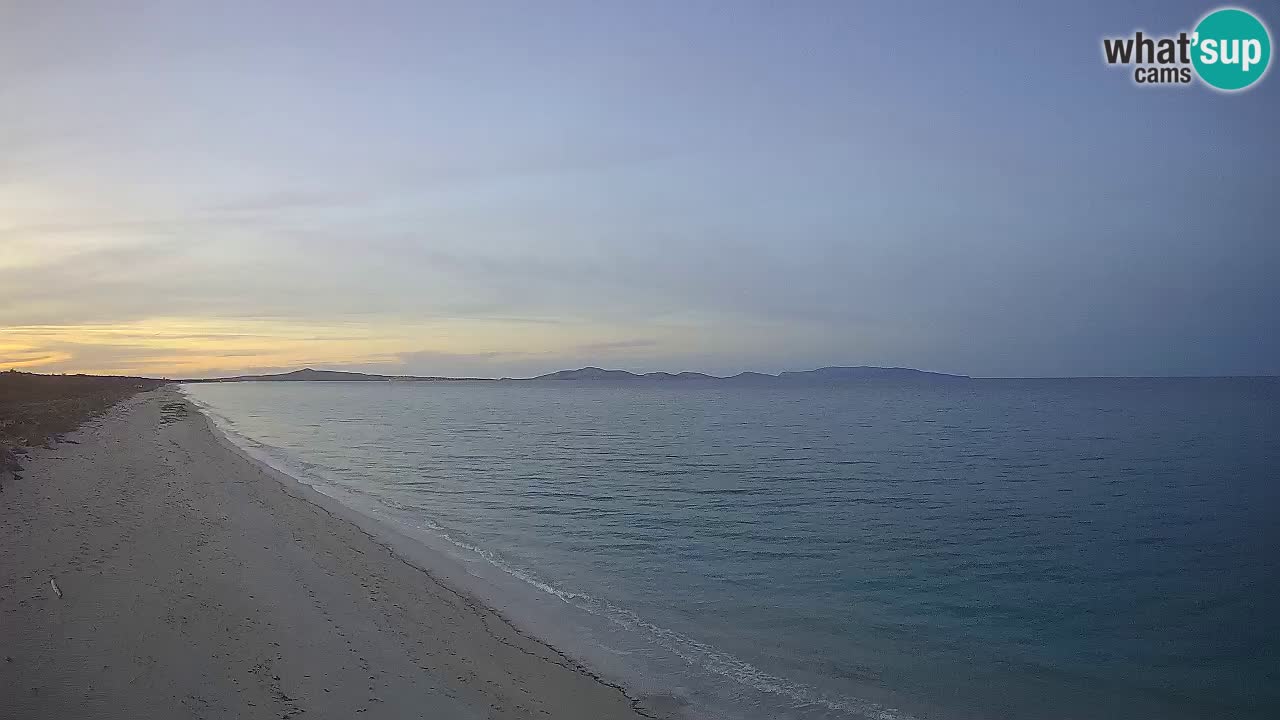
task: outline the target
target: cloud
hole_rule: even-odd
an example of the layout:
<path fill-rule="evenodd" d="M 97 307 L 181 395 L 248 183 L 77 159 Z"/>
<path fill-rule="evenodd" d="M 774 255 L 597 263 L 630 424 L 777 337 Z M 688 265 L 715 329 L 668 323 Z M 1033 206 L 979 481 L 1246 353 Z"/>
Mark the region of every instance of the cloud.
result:
<path fill-rule="evenodd" d="M 1280 370 L 1275 321 L 1280 254 L 1274 241 L 1277 150 L 1265 122 L 1275 95 L 1248 93 L 1249 112 L 1213 113 L 1211 139 L 1203 116 L 1167 107 L 1160 127 L 1108 121 L 1096 108 L 1142 112 L 1131 93 L 1102 96 L 1045 75 L 1056 104 L 973 85 L 962 90 L 920 70 L 931 58 L 880 68 L 872 46 L 814 30 L 900 24 L 890 3 L 854 24 L 802 12 L 783 25 L 748 10 L 735 33 L 716 32 L 720 20 L 688 12 L 674 25 L 664 11 L 579 13 L 563 22 L 493 24 L 487 13 L 449 12 L 449 32 L 423 44 L 417 32 L 442 20 L 422 4 L 405 4 L 401 23 L 343 10 L 299 27 L 292 12 L 234 3 L 207 15 L 176 10 L 64 12 L 35 2 L 20 23 L 0 24 L 0 82 L 9 112 L 0 124 L 0 342 L 25 343 L 0 355 L 31 367 L 195 373 L 325 363 L 367 364 L 429 374 L 522 374 L 604 361 L 634 369 L 788 369 L 823 364 L 901 364 L 975 374 Z M 808 51 L 783 68 L 773 52 L 799 41 Z M 1232 170 L 1207 184 L 1185 167 L 1221 167 Z M 1139 184 L 1107 167 L 1143 167 Z M 961 13 L 973 29 L 993 19 Z M 880 69 L 851 78 L 841 67 Z"/>
<path fill-rule="evenodd" d="M 73 354 L 62 352 L 51 352 L 41 349 L 26 351 L 13 351 L 0 353 L 0 368 L 7 369 L 18 369 L 32 367 L 41 367 L 46 368 L 55 367 L 60 363 L 73 359 Z"/>
<path fill-rule="evenodd" d="M 593 342 L 576 345 L 575 350 L 581 353 L 591 353 L 595 352 L 610 353 L 614 351 L 647 348 L 652 348 L 658 346 L 658 341 L 649 338 Z"/>

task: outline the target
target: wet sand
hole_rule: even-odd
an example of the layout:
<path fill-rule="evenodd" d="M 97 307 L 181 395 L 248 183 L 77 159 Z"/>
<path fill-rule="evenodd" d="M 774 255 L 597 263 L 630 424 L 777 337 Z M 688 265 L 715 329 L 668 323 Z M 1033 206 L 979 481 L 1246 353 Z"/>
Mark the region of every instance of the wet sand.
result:
<path fill-rule="evenodd" d="M 0 483 L 0 718 L 577 718 L 596 720 L 645 716 L 626 695 L 454 587 L 445 573 L 429 574 L 398 549 L 395 540 L 342 513 L 332 502 L 236 453 L 211 431 L 207 421 L 170 386 L 125 400 L 50 448 L 32 448 L 20 478 L 6 473 Z"/>

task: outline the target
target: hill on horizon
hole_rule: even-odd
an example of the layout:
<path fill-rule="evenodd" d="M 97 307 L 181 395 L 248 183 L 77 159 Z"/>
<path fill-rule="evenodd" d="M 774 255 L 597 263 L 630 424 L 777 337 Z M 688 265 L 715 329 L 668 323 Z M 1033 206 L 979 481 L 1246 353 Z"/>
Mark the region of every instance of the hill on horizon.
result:
<path fill-rule="evenodd" d="M 674 373 L 659 371 L 640 374 L 629 371 L 588 366 L 582 368 L 557 371 L 529 378 L 467 378 L 432 376 L 386 375 L 307 368 L 281 373 L 183 380 L 177 382 L 419 382 L 442 381 L 533 382 L 627 383 L 668 383 L 673 384 L 730 382 L 741 383 L 791 383 L 804 382 L 825 383 L 882 380 L 967 380 L 970 376 L 939 373 L 909 368 L 865 366 L 831 366 L 805 371 L 786 371 L 775 375 L 749 371 L 730 376 L 719 376 L 689 371 Z"/>
<path fill-rule="evenodd" d="M 610 370 L 590 366 L 579 369 L 558 371 L 530 378 L 529 381 L 641 382 L 728 382 L 751 383 L 804 382 L 830 383 L 835 382 L 877 380 L 966 380 L 969 376 L 924 371 L 911 368 L 864 366 L 830 366 L 804 371 L 786 371 L 776 374 L 746 371 L 730 376 L 717 376 L 696 372 L 651 372 L 640 374 L 622 370 Z"/>

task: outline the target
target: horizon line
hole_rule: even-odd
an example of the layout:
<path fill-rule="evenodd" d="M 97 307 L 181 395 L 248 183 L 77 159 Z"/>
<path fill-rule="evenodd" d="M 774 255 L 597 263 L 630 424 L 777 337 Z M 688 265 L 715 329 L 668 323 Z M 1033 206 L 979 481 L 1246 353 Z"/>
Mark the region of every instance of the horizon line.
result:
<path fill-rule="evenodd" d="M 684 374 L 698 375 L 713 380 L 727 380 L 743 375 L 756 375 L 778 379 L 787 373 L 804 374 L 827 369 L 864 369 L 908 371 L 954 379 L 980 380 L 1152 380 L 1199 379 L 1245 379 L 1280 378 L 1280 373 L 1194 374 L 1172 375 L 996 375 L 968 375 L 900 366 L 850 365 L 831 365 L 805 370 L 784 370 L 773 373 L 761 371 L 744 370 L 732 375 L 720 375 L 699 371 L 647 371 L 641 372 L 591 365 L 555 370 L 528 377 L 503 376 L 499 377 L 399 374 L 388 374 L 351 370 L 315 368 L 306 366 L 290 370 L 232 375 L 197 377 L 177 377 L 86 372 L 37 372 L 16 368 L 2 369 L 0 373 L 14 373 L 52 377 L 58 376 L 128 378 L 163 381 L 173 383 L 223 381 L 255 381 L 240 378 L 267 378 L 307 371 L 345 374 L 398 380 L 474 382 L 528 381 L 542 379 L 554 374 L 592 370 L 615 373 L 623 373 L 639 378 L 654 375 L 666 375 L 674 377 Z M 311 380 L 306 382 L 341 382 L 341 380 Z"/>

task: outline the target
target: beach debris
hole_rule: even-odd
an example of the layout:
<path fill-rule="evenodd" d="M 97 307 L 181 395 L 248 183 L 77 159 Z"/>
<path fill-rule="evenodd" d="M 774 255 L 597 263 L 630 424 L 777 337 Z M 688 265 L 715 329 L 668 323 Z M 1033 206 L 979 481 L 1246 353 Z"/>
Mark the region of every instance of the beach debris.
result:
<path fill-rule="evenodd" d="M 55 578 L 50 577 L 50 584 L 53 590 L 56 594 L 58 598 L 62 598 L 63 594 L 61 590 L 54 579 Z"/>

